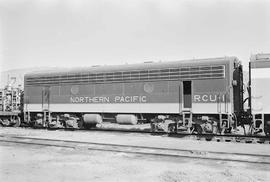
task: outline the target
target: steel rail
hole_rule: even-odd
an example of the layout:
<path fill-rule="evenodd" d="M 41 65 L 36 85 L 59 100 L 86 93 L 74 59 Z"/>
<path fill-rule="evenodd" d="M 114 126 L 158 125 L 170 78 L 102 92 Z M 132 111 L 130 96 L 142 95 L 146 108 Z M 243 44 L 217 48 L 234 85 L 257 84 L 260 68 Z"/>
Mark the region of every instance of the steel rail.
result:
<path fill-rule="evenodd" d="M 256 135 L 258 136 L 251 135 L 247 135 L 227 134 L 222 135 L 220 134 L 205 134 L 185 133 L 168 133 L 163 131 L 153 132 L 152 132 L 148 130 L 128 129 L 124 129 L 100 128 L 82 129 L 66 128 L 45 128 L 39 127 L 41 128 L 29 128 L 32 129 L 41 129 L 54 130 L 71 131 L 75 131 L 79 132 L 80 131 L 84 132 L 91 131 L 115 132 L 128 133 L 149 134 L 154 135 L 167 135 L 168 137 L 172 137 L 179 138 L 190 137 L 187 139 L 194 139 L 198 140 L 205 139 L 206 141 L 210 141 L 223 142 L 250 143 L 270 144 L 270 137 L 268 136 Z M 25 127 L 28 128 L 30 127 Z"/>
<path fill-rule="evenodd" d="M 153 132 L 145 130 L 119 129 L 112 129 L 96 128 L 92 128 L 90 129 L 61 129 L 64 130 L 85 131 L 96 131 L 113 132 L 132 133 L 148 134 L 155 135 L 166 135 L 170 137 L 175 137 L 179 138 L 184 137 L 197 137 L 197 139 L 203 139 L 203 138 L 210 141 L 213 139 L 218 138 L 223 139 L 223 141 L 227 142 L 233 138 L 237 142 L 241 140 L 245 140 L 246 143 L 252 143 L 252 140 L 259 140 L 257 139 L 261 140 L 256 143 L 269 144 L 270 144 L 270 137 L 268 136 L 263 136 L 259 135 L 255 136 L 249 135 L 226 134 L 223 135 L 219 134 L 205 134 L 185 133 L 168 133 L 163 131 Z M 269 143 L 264 143 L 264 142 L 268 142 Z M 222 143 L 222 140 L 218 140 L 221 141 Z M 50 130 L 52 129 L 47 129 Z"/>

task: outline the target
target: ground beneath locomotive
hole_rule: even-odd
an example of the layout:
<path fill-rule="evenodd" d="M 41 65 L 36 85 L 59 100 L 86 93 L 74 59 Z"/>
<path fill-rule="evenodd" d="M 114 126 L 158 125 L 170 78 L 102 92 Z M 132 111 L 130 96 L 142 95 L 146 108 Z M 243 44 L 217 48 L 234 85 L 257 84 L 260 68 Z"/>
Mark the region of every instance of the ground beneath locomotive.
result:
<path fill-rule="evenodd" d="M 263 168 L 259 165 L 250 165 L 232 162 L 218 162 L 201 160 L 179 159 L 172 160 L 164 158 L 139 156 L 123 153 L 84 151 L 84 152 L 71 149 L 62 149 L 62 148 L 23 146 L 11 144 L 0 145 L 1 153 L 1 157 L 0 180 L 8 182 L 19 181 L 35 182 L 36 181 L 65 181 L 69 182 L 78 181 L 154 181 L 166 182 L 189 181 L 265 181 L 270 181 L 269 169 Z"/>
<path fill-rule="evenodd" d="M 1 161 L 0 168 L 0 181 L 5 181 L 9 182 L 18 181 L 25 181 L 29 182 L 34 181 L 89 181 L 150 181 L 170 182 L 191 181 L 244 181 L 270 181 L 270 166 L 259 164 L 219 161 L 194 159 L 188 158 L 178 158 L 143 155 L 139 155 L 115 152 L 107 152 L 61 148 L 31 145 L 26 145 L 10 143 L 0 143 L 0 157 Z M 147 139 L 143 136 L 134 134 L 128 135 L 124 135 L 121 133 L 115 134 L 111 134 L 100 132 L 91 133 L 87 132 L 64 132 L 56 131 L 50 132 L 43 130 L 5 129 L 3 129 L 1 133 L 6 135 L 15 134 L 19 136 L 25 135 L 30 136 L 50 136 L 56 138 L 63 137 L 77 139 L 84 137 L 86 141 L 86 136 L 95 137 L 97 141 L 110 138 L 116 140 L 123 141 L 125 137 L 137 140 Z M 164 137 L 154 137 L 154 140 L 163 138 L 166 142 L 178 140 L 174 139 L 167 139 Z M 245 144 L 252 148 L 266 145 L 261 145 Z M 216 142 L 211 142 L 212 146 L 221 146 Z M 186 144 L 193 145 L 195 142 L 184 141 Z M 235 148 L 242 145 L 236 144 L 229 144 Z M 160 141 L 161 144 L 165 142 Z"/>

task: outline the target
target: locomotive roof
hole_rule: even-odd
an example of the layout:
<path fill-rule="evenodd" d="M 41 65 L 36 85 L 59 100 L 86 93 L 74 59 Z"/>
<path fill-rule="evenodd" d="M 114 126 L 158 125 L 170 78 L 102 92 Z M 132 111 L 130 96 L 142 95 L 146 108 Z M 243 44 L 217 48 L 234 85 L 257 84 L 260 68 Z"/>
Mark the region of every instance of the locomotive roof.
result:
<path fill-rule="evenodd" d="M 212 65 L 222 64 L 235 61 L 239 63 L 239 61 L 237 57 L 220 57 L 218 58 L 196 59 L 178 61 L 158 62 L 149 62 L 132 64 L 114 65 L 104 65 L 88 67 L 66 68 L 60 69 L 62 68 L 48 70 L 36 71 L 29 73 L 28 73 L 24 76 L 28 77 L 32 77 L 50 75 L 50 76 L 57 75 L 68 74 L 89 73 L 93 73 L 114 72 L 129 71 L 151 69 L 159 69 L 174 68 L 177 66 L 185 67 L 189 66 Z"/>

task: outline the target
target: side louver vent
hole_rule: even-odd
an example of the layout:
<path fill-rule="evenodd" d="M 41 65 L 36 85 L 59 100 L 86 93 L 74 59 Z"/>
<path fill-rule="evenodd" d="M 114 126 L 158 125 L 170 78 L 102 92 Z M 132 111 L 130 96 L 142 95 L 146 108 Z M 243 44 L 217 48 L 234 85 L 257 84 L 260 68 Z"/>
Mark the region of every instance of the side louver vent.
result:
<path fill-rule="evenodd" d="M 71 84 L 79 84 L 94 83 L 92 84 L 101 83 L 129 82 L 146 81 L 174 80 L 183 80 L 206 79 L 217 79 L 225 77 L 225 65 L 220 65 L 218 66 L 208 66 L 190 67 L 174 68 L 158 69 L 125 71 L 119 72 L 94 73 L 86 73 L 70 74 L 68 73 L 55 76 L 30 77 L 26 78 L 26 86 L 43 85 L 48 85 Z"/>

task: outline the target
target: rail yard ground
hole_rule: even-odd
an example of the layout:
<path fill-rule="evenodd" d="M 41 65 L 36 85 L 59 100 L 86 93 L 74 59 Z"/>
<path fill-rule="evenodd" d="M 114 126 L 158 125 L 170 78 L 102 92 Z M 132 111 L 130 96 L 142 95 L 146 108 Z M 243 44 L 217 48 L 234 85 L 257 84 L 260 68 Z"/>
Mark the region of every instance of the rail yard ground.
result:
<path fill-rule="evenodd" d="M 0 128 L 1 141 L 0 144 L 0 181 L 88 181 L 160 181 L 164 182 L 191 181 L 270 181 L 270 163 L 252 162 L 254 163 L 220 160 L 213 160 L 187 157 L 174 157 L 154 155 L 145 155 L 128 152 L 120 152 L 100 150 L 85 150 L 81 143 L 77 148 L 71 148 L 58 146 L 36 145 L 31 145 L 31 138 L 38 139 L 43 139 L 88 142 L 103 144 L 126 145 L 166 148 L 173 149 L 183 149 L 191 151 L 198 152 L 200 156 L 207 156 L 209 152 L 221 152 L 236 153 L 254 155 L 270 155 L 270 144 L 264 144 L 224 143 L 191 140 L 175 138 L 171 138 L 164 136 L 153 136 L 146 134 L 92 131 L 66 131 L 56 130 L 54 131 L 19 128 Z M 29 138 L 23 140 L 29 143 L 4 142 L 4 138 L 11 138 L 13 137 L 25 137 Z"/>

